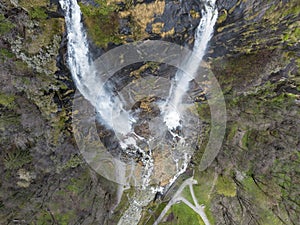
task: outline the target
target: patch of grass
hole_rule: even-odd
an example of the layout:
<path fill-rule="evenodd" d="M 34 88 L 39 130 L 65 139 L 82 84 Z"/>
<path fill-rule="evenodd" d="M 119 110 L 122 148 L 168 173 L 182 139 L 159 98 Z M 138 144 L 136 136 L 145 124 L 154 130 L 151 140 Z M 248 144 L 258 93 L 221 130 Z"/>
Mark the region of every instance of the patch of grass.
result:
<path fill-rule="evenodd" d="M 37 225 L 42 225 L 51 224 L 55 221 L 53 221 L 51 216 L 49 212 L 47 211 L 41 211 L 43 212 L 39 213 L 37 218 L 35 222 L 36 222 Z"/>
<path fill-rule="evenodd" d="M 29 150 L 27 150 L 13 149 L 13 150 L 6 152 L 6 154 L 4 156 L 4 164 L 5 168 L 11 170 L 18 169 L 25 165 L 26 164 L 30 163 L 32 160 L 31 154 L 30 154 Z"/>
<path fill-rule="evenodd" d="M 1 48 L 0 51 L 0 58 L 4 58 L 2 59 L 9 58 L 13 58 L 14 56 L 14 54 L 8 50 L 4 48 Z"/>
<path fill-rule="evenodd" d="M 278 219 L 278 218 L 270 209 L 272 203 L 268 197 L 260 190 L 251 177 L 245 177 L 247 178 L 243 179 L 242 183 L 245 188 L 247 192 L 248 196 L 250 196 L 251 201 L 255 201 L 253 203 L 259 207 L 258 213 L 259 211 L 259 216 L 261 219 L 261 224 L 268 225 L 279 225 L 283 223 Z M 270 190 L 270 194 L 273 190 Z"/>
<path fill-rule="evenodd" d="M 189 186 L 186 186 L 182 192 L 182 196 L 186 198 L 187 200 L 193 204 L 194 204 L 194 203 L 193 199 L 191 195 Z"/>
<path fill-rule="evenodd" d="M 63 169 L 75 168 L 79 166 L 83 163 L 83 159 L 77 155 L 72 155 L 68 161 L 63 165 Z"/>
<path fill-rule="evenodd" d="M 235 123 L 231 124 L 227 124 L 227 128 L 228 132 L 227 136 L 227 140 L 231 141 L 233 139 L 237 132 L 238 128 L 239 128 L 238 123 Z"/>
<path fill-rule="evenodd" d="M 12 29 L 16 26 L 15 25 L 6 19 L 3 14 L 0 14 L 0 34 L 2 35 L 7 33 Z"/>
<path fill-rule="evenodd" d="M 214 184 L 215 186 L 214 179 L 214 174 L 213 170 L 207 169 L 207 170 L 195 173 L 195 177 L 194 177 L 198 182 L 198 184 L 194 185 L 193 186 L 195 195 L 197 199 L 199 204 L 204 204 L 205 206 L 205 212 L 207 216 L 207 217 L 211 224 L 215 224 L 213 215 L 210 209 L 211 205 L 211 200 L 214 194 Z"/>
<path fill-rule="evenodd" d="M 194 225 L 204 225 L 204 223 L 200 216 L 193 210 L 185 204 L 183 203 L 178 203 L 180 204 L 176 204 L 171 207 L 170 212 L 173 213 L 174 217 L 174 221 L 166 222 L 168 223 L 160 223 L 162 224 L 176 224 L 181 225 L 185 224 Z"/>
<path fill-rule="evenodd" d="M 43 20 L 47 18 L 47 14 L 45 13 L 45 9 L 42 7 L 33 7 L 35 8 L 31 8 L 29 11 L 29 14 L 31 18 L 32 19 Z"/>
<path fill-rule="evenodd" d="M 49 2 L 49 0 L 19 0 L 19 5 L 20 5 L 26 9 L 29 10 L 31 8 L 38 7 L 47 6 L 47 5 Z"/>
<path fill-rule="evenodd" d="M 164 222 L 159 224 L 170 225 L 176 225 L 174 224 L 181 225 L 186 225 L 184 224 L 193 225 L 204 225 L 204 223 L 200 216 L 195 212 L 190 207 L 183 203 L 178 203 L 180 204 L 175 204 L 171 206 L 171 208 L 167 214 L 166 217 L 169 218 L 170 221 Z"/>
<path fill-rule="evenodd" d="M 300 28 L 298 24 L 295 24 L 295 26 L 291 26 L 290 29 L 288 29 L 284 34 L 283 33 L 282 40 L 288 43 L 288 45 L 290 45 L 297 44 L 299 40 L 300 34 Z M 295 27 L 296 26 L 298 27 Z"/>
<path fill-rule="evenodd" d="M 210 108 L 208 103 L 206 102 L 202 102 L 204 103 L 198 103 L 197 106 L 198 106 L 197 109 L 200 119 L 204 120 L 202 121 L 210 122 L 211 118 Z"/>
<path fill-rule="evenodd" d="M 101 47 L 106 47 L 109 42 L 116 43 L 121 43 L 121 39 L 118 36 L 119 23 L 117 14 L 115 13 L 116 5 L 111 4 L 107 4 L 107 2 L 102 0 L 95 1 L 99 4 L 99 7 L 96 7 L 80 3 L 80 7 L 83 15 L 85 25 L 86 25 L 88 33 L 91 38 L 95 44 Z"/>
<path fill-rule="evenodd" d="M 216 187 L 217 193 L 221 195 L 223 195 L 227 197 L 232 197 L 236 196 L 236 186 L 233 180 L 226 176 L 219 176 L 217 180 Z"/>

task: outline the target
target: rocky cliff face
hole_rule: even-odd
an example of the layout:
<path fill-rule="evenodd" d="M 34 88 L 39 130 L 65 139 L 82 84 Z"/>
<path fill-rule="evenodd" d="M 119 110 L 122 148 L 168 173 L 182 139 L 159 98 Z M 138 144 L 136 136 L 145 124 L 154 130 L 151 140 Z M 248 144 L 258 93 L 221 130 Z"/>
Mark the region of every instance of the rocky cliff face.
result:
<path fill-rule="evenodd" d="M 221 13 L 209 55 L 212 59 L 211 68 L 221 84 L 226 99 L 228 120 L 228 133 L 222 150 L 216 160 L 215 165 L 218 169 L 219 177 L 229 177 L 235 185 L 235 196 L 227 196 L 216 188 L 218 194 L 212 199 L 212 207 L 216 220 L 216 224 L 296 224 L 299 219 L 299 191 L 299 144 L 299 113 L 299 27 L 299 16 L 300 4 L 296 1 L 218 1 Z"/>
<path fill-rule="evenodd" d="M 0 109 L 0 131 L 1 135 L 0 144 L 0 169 L 2 178 L 0 184 L 0 224 L 103 224 L 108 210 L 113 203 L 114 186 L 108 183 L 88 168 L 84 163 L 74 143 L 70 126 L 71 98 L 74 88 L 72 81 L 66 69 L 60 62 L 60 52 L 63 52 L 64 24 L 63 15 L 59 14 L 58 6 L 47 1 L 22 1 L 0 1 L 0 72 L 1 76 Z"/>
<path fill-rule="evenodd" d="M 218 0 L 219 18 L 206 60 L 206 66 L 211 69 L 221 85 L 226 100 L 228 120 L 227 131 L 223 147 L 217 158 L 207 171 L 199 172 L 197 165 L 208 137 L 210 120 L 209 107 L 203 98 L 199 108 L 199 115 L 203 121 L 203 139 L 190 166 L 199 182 L 195 187 L 199 202 L 205 204 L 208 216 L 212 224 L 297 224 L 300 214 L 299 189 L 299 139 L 300 103 L 299 18 L 300 6 L 297 0 L 283 1 L 235 0 L 229 1 Z M 0 182 L 0 224 L 116 224 L 117 219 L 126 207 L 126 196 L 108 221 L 108 210 L 114 204 L 116 187 L 90 170 L 81 157 L 74 142 L 70 125 L 71 102 L 74 86 L 65 63 L 66 43 L 63 16 L 57 1 L 19 0 L 1 0 L 0 5 L 0 87 L 0 133 L 0 170 L 3 178 Z M 145 39 L 161 39 L 192 47 L 194 31 L 201 17 L 199 1 L 121 1 L 89 0 L 80 2 L 94 57 L 120 44 Z M 171 76 L 175 69 L 159 64 L 139 64 L 123 70 L 125 74 L 137 76 L 148 74 Z M 141 224 L 150 224 L 159 213 L 167 200 L 167 196 L 146 207 Z M 182 224 L 180 210 L 169 211 L 167 224 Z M 192 215 L 190 211 L 185 211 L 185 216 Z"/>

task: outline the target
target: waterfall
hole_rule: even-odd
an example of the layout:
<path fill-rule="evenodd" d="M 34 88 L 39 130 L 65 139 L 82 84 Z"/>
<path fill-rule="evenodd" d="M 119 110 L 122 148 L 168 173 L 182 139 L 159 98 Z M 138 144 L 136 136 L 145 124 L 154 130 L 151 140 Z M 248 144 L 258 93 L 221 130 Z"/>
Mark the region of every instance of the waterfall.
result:
<path fill-rule="evenodd" d="M 131 123 L 133 119 L 123 108 L 122 102 L 118 96 L 113 96 L 110 92 L 100 85 L 103 82 L 94 67 L 89 52 L 87 37 L 85 30 L 81 21 L 82 17 L 80 8 L 76 0 L 58 0 L 65 13 L 65 20 L 67 29 L 68 47 L 68 65 L 76 86 L 80 92 L 95 108 L 102 120 L 101 121 L 109 128 L 113 128 L 115 132 L 125 135 L 131 131 Z M 113 121 L 117 121 L 119 122 L 114 124 Z M 113 123 L 115 127 L 112 127 Z"/>
<path fill-rule="evenodd" d="M 132 130 L 132 123 L 136 122 L 129 112 L 124 110 L 121 98 L 117 95 L 113 95 L 111 91 L 102 86 L 101 74 L 97 74 L 97 72 L 90 57 L 86 32 L 81 21 L 82 20 L 82 16 L 80 8 L 76 0 L 58 0 L 65 13 L 65 18 L 67 30 L 68 46 L 68 65 L 77 88 L 80 92 L 95 108 L 100 117 L 101 122 L 105 124 L 107 128 L 113 129 L 116 135 L 123 137 L 119 144 L 120 144 L 121 148 L 130 153 L 131 150 L 126 149 L 132 147 L 141 155 L 141 160 L 145 167 L 144 177 L 142 185 L 144 188 L 148 185 L 153 168 L 153 160 L 151 157 L 151 150 L 147 153 L 137 145 L 136 140 L 143 140 L 143 138 L 135 134 Z"/>
<path fill-rule="evenodd" d="M 188 57 L 184 60 L 183 65 L 185 69 L 186 73 L 181 70 L 178 70 L 173 81 L 167 100 L 163 105 L 162 108 L 164 119 L 166 124 L 173 136 L 179 136 L 173 131 L 181 127 L 181 111 L 180 107 L 182 99 L 184 95 L 188 90 L 190 81 L 196 77 L 198 68 L 203 57 L 206 51 L 208 43 L 213 35 L 214 28 L 218 15 L 217 9 L 215 6 L 215 0 L 204 0 L 204 8 L 201 12 L 202 17 L 198 26 L 195 33 L 195 38 L 193 50 L 193 53 L 198 57 L 199 61 L 195 61 L 195 57 Z"/>
<path fill-rule="evenodd" d="M 77 0 L 58 0 L 65 13 L 68 43 L 68 55 L 67 62 L 74 81 L 78 89 L 81 93 L 95 108 L 101 121 L 107 128 L 112 129 L 119 138 L 120 146 L 127 155 L 138 153 L 140 160 L 143 165 L 144 169 L 142 173 L 142 187 L 147 187 L 153 175 L 154 165 L 154 160 L 151 155 L 157 146 L 163 152 L 166 145 L 172 145 L 169 150 L 170 155 L 174 152 L 172 156 L 176 169 L 174 176 L 169 180 L 169 184 L 173 183 L 179 175 L 185 171 L 192 154 L 187 149 L 191 147 L 185 143 L 185 137 L 178 134 L 175 130 L 182 127 L 183 119 L 182 101 L 184 96 L 188 90 L 190 81 L 196 77 L 198 68 L 206 50 L 209 41 L 213 33 L 214 25 L 217 18 L 217 10 L 215 6 L 215 0 L 204 0 L 204 8 L 201 13 L 202 17 L 195 33 L 195 40 L 193 50 L 193 54 L 198 55 L 198 60 L 193 57 L 187 56 L 184 61 L 183 66 L 185 72 L 179 71 L 176 74 L 170 89 L 169 94 L 164 103 L 156 103 L 160 108 L 162 121 L 166 124 L 161 123 L 156 129 L 163 131 L 165 130 L 172 134 L 174 138 L 171 144 L 169 140 L 162 142 L 161 146 L 157 145 L 158 140 L 168 138 L 160 136 L 152 137 L 147 140 L 135 133 L 133 127 L 137 122 L 139 118 L 134 118 L 134 112 L 125 110 L 124 104 L 122 96 L 116 95 L 109 88 L 103 86 L 104 82 L 101 79 L 101 74 L 97 73 L 90 56 L 86 32 L 82 23 L 82 15 Z M 138 146 L 142 141 L 143 147 Z"/>

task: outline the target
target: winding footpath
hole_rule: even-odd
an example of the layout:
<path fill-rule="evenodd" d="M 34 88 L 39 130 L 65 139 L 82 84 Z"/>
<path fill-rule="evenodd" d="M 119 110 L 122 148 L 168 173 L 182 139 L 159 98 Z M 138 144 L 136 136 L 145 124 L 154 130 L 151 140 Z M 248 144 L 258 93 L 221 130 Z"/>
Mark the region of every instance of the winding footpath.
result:
<path fill-rule="evenodd" d="M 205 206 L 203 205 L 199 205 L 199 204 L 196 197 L 194 192 L 193 185 L 198 183 L 197 180 L 193 179 L 193 177 L 191 177 L 183 182 L 183 183 L 179 188 L 172 198 L 163 210 L 160 215 L 154 223 L 153 225 L 158 225 L 164 217 L 171 207 L 171 206 L 180 202 L 184 203 L 196 212 L 201 218 L 205 224 L 206 225 L 210 225 L 209 221 L 206 215 L 204 210 Z M 189 186 L 190 191 L 194 204 L 193 204 L 186 199 L 186 198 L 182 196 L 182 192 L 186 186 Z"/>

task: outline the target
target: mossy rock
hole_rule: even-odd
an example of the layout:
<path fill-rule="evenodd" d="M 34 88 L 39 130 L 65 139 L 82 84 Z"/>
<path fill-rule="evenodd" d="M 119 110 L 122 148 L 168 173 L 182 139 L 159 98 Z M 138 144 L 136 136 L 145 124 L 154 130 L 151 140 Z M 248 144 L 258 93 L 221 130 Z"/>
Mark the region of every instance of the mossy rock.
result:
<path fill-rule="evenodd" d="M 5 18 L 3 14 L 0 14 L 0 34 L 3 35 L 9 32 L 9 31 L 15 27 L 15 25 Z"/>
<path fill-rule="evenodd" d="M 13 106 L 13 104 L 15 100 L 15 96 L 10 94 L 6 94 L 0 93 L 0 105 L 1 105 L 8 108 L 12 108 Z"/>
<path fill-rule="evenodd" d="M 118 16 L 116 12 L 117 8 L 115 4 L 108 4 L 108 1 L 102 0 L 98 0 L 95 2 L 99 5 L 97 7 L 80 3 L 80 7 L 83 15 L 85 25 L 86 25 L 89 36 L 96 45 L 102 47 L 107 47 L 107 43 L 120 43 L 121 39 L 118 36 L 118 31 L 119 27 Z"/>

